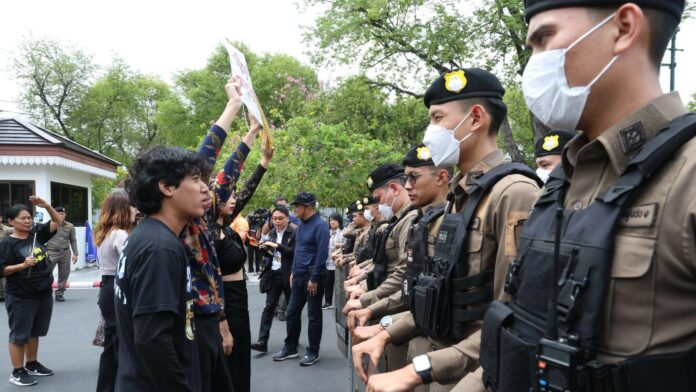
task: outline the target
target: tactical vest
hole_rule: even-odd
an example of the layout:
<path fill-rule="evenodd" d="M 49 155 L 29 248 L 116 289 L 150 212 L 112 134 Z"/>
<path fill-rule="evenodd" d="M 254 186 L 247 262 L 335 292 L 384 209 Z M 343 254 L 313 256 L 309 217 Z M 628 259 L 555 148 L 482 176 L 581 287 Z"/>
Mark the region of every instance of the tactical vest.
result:
<path fill-rule="evenodd" d="M 369 259 L 373 258 L 376 247 L 376 243 L 378 239 L 377 233 L 381 227 L 388 224 L 386 220 L 377 225 L 370 228 L 367 234 L 367 238 L 365 242 L 363 247 L 357 251 L 355 256 L 357 263 L 361 263 Z"/>
<path fill-rule="evenodd" d="M 555 169 L 523 230 L 518 257 L 510 267 L 506 282 L 506 291 L 513 297 L 509 303 L 494 301 L 485 317 L 483 326 L 480 363 L 484 371 L 484 381 L 487 387 L 497 392 L 543 391 L 607 391 L 636 392 L 659 391 L 696 391 L 696 376 L 692 373 L 696 365 L 696 349 L 683 353 L 637 357 L 616 365 L 596 362 L 597 341 L 600 335 L 600 325 L 611 275 L 616 228 L 624 210 L 638 193 L 642 184 L 696 134 L 696 114 L 688 114 L 673 121 L 670 126 L 648 141 L 634 157 L 613 186 L 598 196 L 588 208 L 576 211 L 564 209 L 565 192 L 569 185 L 561 167 Z"/>
<path fill-rule="evenodd" d="M 355 237 L 351 237 L 349 238 L 345 238 L 345 242 L 343 246 L 342 247 L 342 254 L 349 254 L 353 252 L 357 238 Z"/>
<path fill-rule="evenodd" d="M 380 286 L 388 277 L 387 268 L 388 270 L 389 260 L 386 251 L 386 244 L 388 239 L 396 225 L 404 219 L 415 207 L 410 207 L 398 217 L 392 217 L 387 227 L 380 233 L 376 234 L 375 247 L 373 255 L 373 269 L 368 275 L 367 282 L 368 290 L 373 290 Z"/>
<path fill-rule="evenodd" d="M 445 205 L 428 210 L 425 214 L 421 214 L 414 220 L 409 229 L 407 244 L 407 267 L 405 272 L 402 291 L 402 295 L 404 302 L 412 310 L 414 309 L 413 298 L 413 292 L 418 276 L 422 271 L 424 265 L 430 262 L 431 257 L 428 252 L 428 238 L 430 225 L 445 213 Z"/>
<path fill-rule="evenodd" d="M 485 270 L 470 276 L 467 254 L 467 239 L 473 218 L 482 199 L 500 179 L 513 174 L 520 174 L 541 183 L 535 173 L 528 167 L 520 163 L 508 163 L 497 166 L 485 174 L 475 179 L 467 191 L 468 196 L 467 201 L 460 212 L 450 214 L 453 198 L 450 194 L 446 213 L 435 241 L 435 256 L 424 264 L 422 272 L 418 275 L 412 295 L 412 312 L 417 326 L 433 339 L 450 338 L 458 341 L 464 338 L 464 326 L 469 322 L 482 319 L 489 304 L 493 299 L 493 269 Z"/>

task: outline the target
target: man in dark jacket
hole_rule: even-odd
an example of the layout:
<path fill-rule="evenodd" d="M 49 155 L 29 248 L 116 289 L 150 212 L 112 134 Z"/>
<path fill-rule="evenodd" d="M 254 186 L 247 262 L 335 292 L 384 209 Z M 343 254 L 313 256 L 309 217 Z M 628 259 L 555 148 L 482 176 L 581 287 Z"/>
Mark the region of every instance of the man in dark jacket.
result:
<path fill-rule="evenodd" d="M 256 351 L 267 352 L 267 344 L 269 337 L 275 309 L 282 293 L 289 299 L 291 294 L 290 279 L 294 254 L 295 238 L 293 225 L 289 224 L 289 211 L 284 206 L 278 206 L 272 212 L 271 219 L 274 227 L 268 234 L 269 240 L 261 244 L 261 249 L 265 248 L 272 253 L 272 257 L 263 274 L 262 282 L 267 280 L 269 285 L 266 300 L 266 304 L 262 314 L 259 332 L 259 339 L 257 343 L 252 344 L 251 348 Z"/>

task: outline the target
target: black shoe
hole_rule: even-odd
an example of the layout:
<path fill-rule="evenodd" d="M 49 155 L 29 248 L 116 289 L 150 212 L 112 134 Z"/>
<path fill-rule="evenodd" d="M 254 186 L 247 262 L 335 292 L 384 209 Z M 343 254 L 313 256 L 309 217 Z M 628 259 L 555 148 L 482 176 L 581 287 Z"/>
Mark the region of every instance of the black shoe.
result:
<path fill-rule="evenodd" d="M 63 296 L 64 295 L 56 295 L 55 297 L 55 301 L 58 302 L 64 302 L 65 300 Z"/>
<path fill-rule="evenodd" d="M 318 354 L 307 353 L 299 362 L 300 366 L 307 367 L 305 366 L 310 366 L 316 363 L 319 359 L 320 358 Z"/>
<path fill-rule="evenodd" d="M 285 312 L 279 312 L 277 315 L 278 320 L 281 321 L 286 321 L 286 316 Z"/>
<path fill-rule="evenodd" d="M 52 370 L 47 368 L 37 361 L 31 363 L 26 363 L 25 368 L 29 375 L 34 376 L 50 376 L 54 374 Z"/>
<path fill-rule="evenodd" d="M 5 298 L 4 297 L 0 297 L 0 302 L 4 302 L 5 300 Z"/>
<path fill-rule="evenodd" d="M 324 304 L 326 305 L 322 306 L 322 310 L 327 310 L 336 308 L 331 304 Z"/>
<path fill-rule="evenodd" d="M 299 355 L 297 349 L 291 351 L 285 347 L 283 347 L 283 349 L 279 352 L 273 356 L 273 360 L 276 361 L 282 361 L 293 358 L 297 358 Z"/>
<path fill-rule="evenodd" d="M 251 349 L 257 351 L 264 353 L 267 353 L 268 349 L 267 348 L 267 342 L 260 340 L 258 342 L 251 345 Z"/>
<path fill-rule="evenodd" d="M 37 384 L 36 380 L 31 376 L 28 373 L 25 368 L 20 370 L 13 371 L 9 379 L 9 383 L 20 386 L 31 386 Z"/>

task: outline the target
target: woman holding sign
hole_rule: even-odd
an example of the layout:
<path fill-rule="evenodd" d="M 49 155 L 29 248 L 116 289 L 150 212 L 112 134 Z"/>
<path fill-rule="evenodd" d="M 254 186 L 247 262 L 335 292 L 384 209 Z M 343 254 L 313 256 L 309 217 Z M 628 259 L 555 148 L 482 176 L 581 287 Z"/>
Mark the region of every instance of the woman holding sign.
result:
<path fill-rule="evenodd" d="M 35 376 L 50 376 L 54 372 L 37 361 L 39 338 L 47 335 L 53 307 L 52 292 L 53 275 L 51 265 L 45 245 L 52 237 L 63 220 L 49 203 L 37 196 L 30 196 L 29 200 L 35 205 L 46 209 L 51 217 L 50 221 L 34 225 L 32 211 L 28 206 L 19 204 L 12 207 L 5 213 L 10 225 L 14 228 L 14 233 L 0 241 L 0 276 L 7 277 L 6 292 L 6 306 L 10 330 L 8 343 L 13 370 L 9 382 L 23 387 L 36 384 Z"/>

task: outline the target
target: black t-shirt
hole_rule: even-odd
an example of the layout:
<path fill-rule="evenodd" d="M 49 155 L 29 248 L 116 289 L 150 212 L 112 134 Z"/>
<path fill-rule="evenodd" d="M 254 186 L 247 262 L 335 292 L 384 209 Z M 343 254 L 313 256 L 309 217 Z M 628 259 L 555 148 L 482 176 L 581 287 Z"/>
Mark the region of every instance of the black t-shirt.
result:
<path fill-rule="evenodd" d="M 51 264 L 45 244 L 52 238 L 56 231 L 50 232 L 50 221 L 45 223 L 37 224 L 26 239 L 18 239 L 8 235 L 0 241 L 0 275 L 6 266 L 21 264 L 32 253 L 36 260 L 36 264 L 32 267 L 23 270 L 6 277 L 6 292 L 22 298 L 41 298 L 51 294 L 53 279 Z"/>
<path fill-rule="evenodd" d="M 242 269 L 247 259 L 247 254 L 241 237 L 228 226 L 226 226 L 220 229 L 224 233 L 225 237 L 221 239 L 215 240 L 215 246 L 219 261 L 222 275 L 227 275 L 236 273 Z"/>
<path fill-rule="evenodd" d="M 195 374 L 192 364 L 194 346 L 193 339 L 192 314 L 187 294 L 189 275 L 186 248 L 173 232 L 159 220 L 151 218 L 143 218 L 129 236 L 118 263 L 115 283 L 117 328 L 119 343 L 119 364 L 116 385 L 118 391 L 193 391 L 191 377 Z"/>

